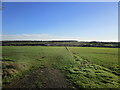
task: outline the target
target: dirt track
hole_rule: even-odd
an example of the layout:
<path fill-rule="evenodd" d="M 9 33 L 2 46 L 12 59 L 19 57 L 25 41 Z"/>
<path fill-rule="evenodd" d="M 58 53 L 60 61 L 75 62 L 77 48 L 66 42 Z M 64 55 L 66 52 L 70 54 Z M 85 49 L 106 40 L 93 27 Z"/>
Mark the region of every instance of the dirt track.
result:
<path fill-rule="evenodd" d="M 26 75 L 18 80 L 13 81 L 8 87 L 9 88 L 70 88 L 69 86 L 71 85 L 66 81 L 64 76 L 62 72 L 61 74 L 61 71 L 56 69 L 51 69 L 45 68 L 43 69 L 39 69 L 30 73 L 27 75 Z"/>

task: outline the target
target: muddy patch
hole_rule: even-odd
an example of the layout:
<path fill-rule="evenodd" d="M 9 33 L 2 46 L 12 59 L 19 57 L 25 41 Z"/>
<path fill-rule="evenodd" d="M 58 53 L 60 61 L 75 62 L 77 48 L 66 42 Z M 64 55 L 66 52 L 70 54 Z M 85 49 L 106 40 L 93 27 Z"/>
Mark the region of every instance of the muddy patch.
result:
<path fill-rule="evenodd" d="M 11 88 L 70 88 L 70 85 L 66 80 L 62 72 L 61 74 L 61 71 L 56 69 L 51 69 L 45 68 L 43 69 L 39 69 L 30 73 L 27 75 L 26 75 L 18 80 L 16 80 L 9 85 L 8 87 Z"/>

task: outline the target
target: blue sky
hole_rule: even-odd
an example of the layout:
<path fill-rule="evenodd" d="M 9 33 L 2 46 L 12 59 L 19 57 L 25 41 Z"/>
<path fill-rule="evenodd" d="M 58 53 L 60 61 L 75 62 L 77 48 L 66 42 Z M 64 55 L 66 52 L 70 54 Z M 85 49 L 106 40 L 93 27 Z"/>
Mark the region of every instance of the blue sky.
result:
<path fill-rule="evenodd" d="M 118 3 L 116 2 L 34 2 L 15 2 L 5 2 L 7 3 L 3 3 L 2 20 L 3 40 L 57 40 L 70 39 L 74 39 L 84 41 L 94 40 L 101 41 L 117 41 L 118 39 Z"/>

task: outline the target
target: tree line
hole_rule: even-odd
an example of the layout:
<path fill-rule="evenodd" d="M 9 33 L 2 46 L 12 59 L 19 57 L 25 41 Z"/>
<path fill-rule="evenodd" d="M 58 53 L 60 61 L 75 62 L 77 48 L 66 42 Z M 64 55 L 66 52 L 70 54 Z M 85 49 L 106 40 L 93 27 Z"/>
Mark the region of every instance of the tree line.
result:
<path fill-rule="evenodd" d="M 1 41 L 2 45 L 1 43 L 1 46 L 67 46 L 82 47 L 109 47 L 118 48 L 120 45 L 120 43 L 118 42 L 101 42 L 93 41 L 89 42 L 81 41 L 81 42 L 74 40 L 68 40 L 64 41 L 66 40 L 60 41 L 56 40 L 58 41 Z"/>

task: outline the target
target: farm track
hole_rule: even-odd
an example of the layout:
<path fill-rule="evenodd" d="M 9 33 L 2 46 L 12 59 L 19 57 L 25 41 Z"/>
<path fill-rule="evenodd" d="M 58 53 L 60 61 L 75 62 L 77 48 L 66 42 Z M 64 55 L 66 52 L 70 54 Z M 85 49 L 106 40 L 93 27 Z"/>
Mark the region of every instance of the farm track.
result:
<path fill-rule="evenodd" d="M 66 47 L 65 47 L 68 52 L 69 52 L 73 59 L 74 59 L 74 56 L 72 52 Z"/>
<path fill-rule="evenodd" d="M 53 69 L 43 68 L 45 69 L 39 69 L 30 73 L 31 74 L 26 75 L 23 77 L 19 78 L 19 79 L 12 82 L 7 88 L 69 88 L 70 85 L 69 84 L 65 79 L 64 75 L 62 75 L 64 74 L 59 71 L 61 70 Z"/>
<path fill-rule="evenodd" d="M 78 61 L 79 60 L 78 56 L 79 57 L 78 55 L 73 53 L 66 47 L 65 46 L 66 49 L 70 54 L 74 60 L 74 61 Z M 81 57 L 79 58 L 81 58 L 85 61 L 82 61 L 80 67 L 82 67 L 84 65 L 89 63 L 88 60 L 86 60 Z"/>

